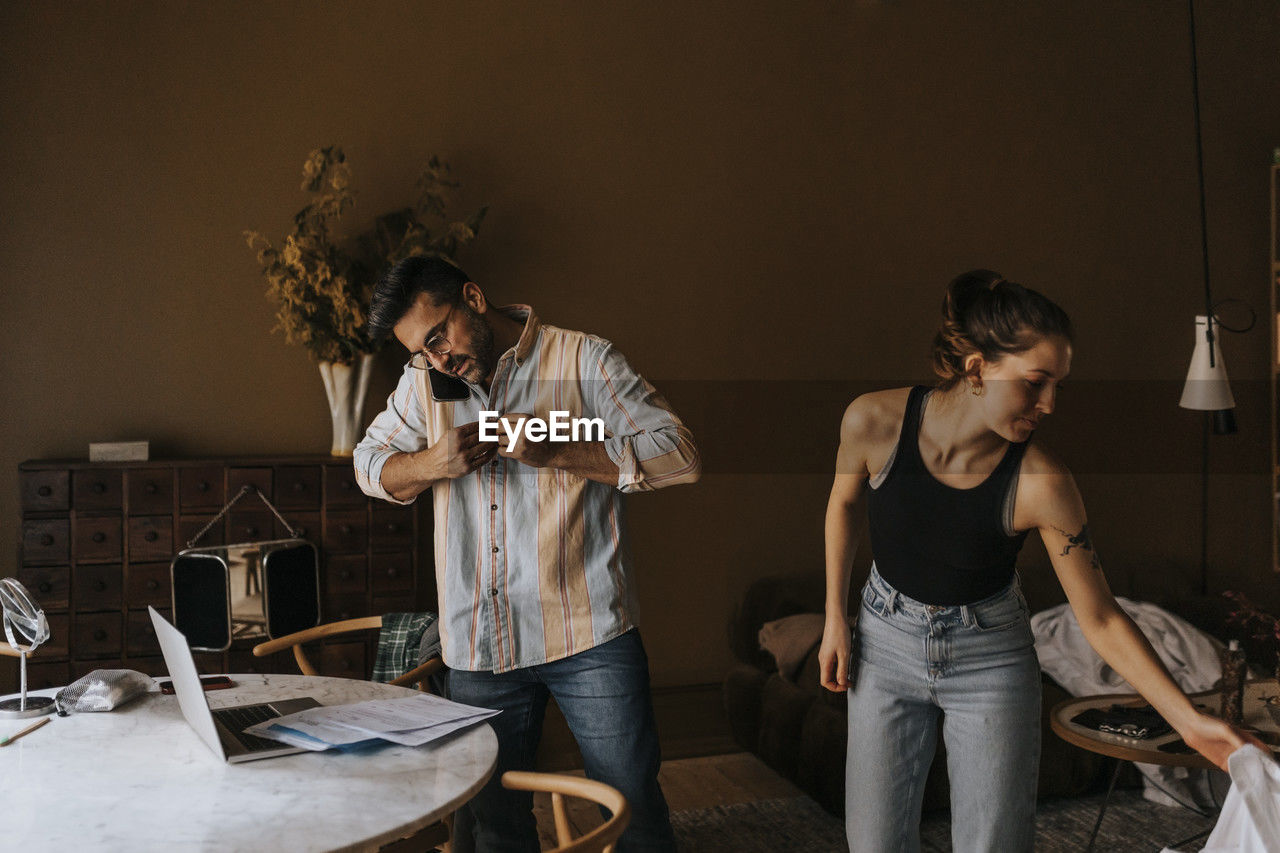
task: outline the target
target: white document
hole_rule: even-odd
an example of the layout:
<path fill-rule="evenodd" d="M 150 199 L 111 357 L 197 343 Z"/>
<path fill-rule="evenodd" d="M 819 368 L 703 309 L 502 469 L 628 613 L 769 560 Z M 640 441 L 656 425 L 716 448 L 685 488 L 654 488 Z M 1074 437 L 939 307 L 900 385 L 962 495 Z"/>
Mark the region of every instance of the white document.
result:
<path fill-rule="evenodd" d="M 420 745 L 497 714 L 497 711 L 456 703 L 431 694 L 420 693 L 410 697 L 369 701 L 345 705 L 317 707 L 273 719 L 245 729 L 247 733 L 312 749 L 349 745 L 377 738 L 404 745 Z"/>

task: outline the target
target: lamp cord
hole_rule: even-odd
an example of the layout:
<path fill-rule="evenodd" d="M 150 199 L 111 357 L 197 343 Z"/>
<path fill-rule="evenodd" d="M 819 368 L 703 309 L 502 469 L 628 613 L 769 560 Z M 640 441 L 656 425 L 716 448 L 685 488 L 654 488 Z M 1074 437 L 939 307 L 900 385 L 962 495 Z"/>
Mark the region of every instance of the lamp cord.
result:
<path fill-rule="evenodd" d="M 1207 231 L 1207 214 L 1199 89 L 1194 0 L 1188 0 L 1188 4 L 1194 117 L 1201 237 L 1202 268 L 1205 294 L 1206 324 L 1206 338 L 1209 345 L 1210 368 L 1215 367 L 1214 358 L 1213 303 L 1210 284 L 1210 273 Z"/>

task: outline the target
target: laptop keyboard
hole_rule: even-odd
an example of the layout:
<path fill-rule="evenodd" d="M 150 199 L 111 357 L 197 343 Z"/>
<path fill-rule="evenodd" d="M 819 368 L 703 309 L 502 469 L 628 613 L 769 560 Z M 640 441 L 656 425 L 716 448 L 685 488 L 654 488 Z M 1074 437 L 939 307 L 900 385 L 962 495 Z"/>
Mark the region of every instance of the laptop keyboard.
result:
<path fill-rule="evenodd" d="M 215 719 L 228 729 L 233 735 L 248 751 L 255 752 L 270 749 L 283 748 L 289 746 L 278 741 L 262 738 L 242 732 L 245 728 L 281 716 L 268 704 L 259 704 L 216 710 L 212 712 Z"/>

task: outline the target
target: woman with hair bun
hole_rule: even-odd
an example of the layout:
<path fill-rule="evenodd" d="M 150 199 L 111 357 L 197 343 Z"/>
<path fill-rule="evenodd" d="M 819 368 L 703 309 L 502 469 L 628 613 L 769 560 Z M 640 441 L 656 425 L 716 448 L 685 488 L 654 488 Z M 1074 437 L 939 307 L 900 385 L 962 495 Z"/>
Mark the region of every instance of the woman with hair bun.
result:
<path fill-rule="evenodd" d="M 1037 529 L 1088 642 L 1198 751 L 1224 770 L 1231 752 L 1253 738 L 1195 709 L 1110 592 L 1089 535 L 1082 499 L 1070 471 L 1032 436 L 1039 422 L 1054 411 L 1057 392 L 1070 369 L 1073 333 L 1067 313 L 1044 296 L 984 269 L 957 276 L 948 287 L 932 356 L 938 384 L 872 392 L 854 399 L 843 416 L 836 471 L 826 515 L 826 622 L 819 656 L 822 687 L 848 693 L 848 749 L 846 761 L 846 832 L 852 852 L 917 851 L 923 788 L 941 727 L 947 746 L 954 850 L 1007 852 L 1032 850 L 1040 736 L 1040 679 L 1027 608 L 1015 572 L 1015 558 L 1029 531 Z M 865 494 L 874 562 L 853 633 L 846 612 L 855 542 L 856 510 Z"/>

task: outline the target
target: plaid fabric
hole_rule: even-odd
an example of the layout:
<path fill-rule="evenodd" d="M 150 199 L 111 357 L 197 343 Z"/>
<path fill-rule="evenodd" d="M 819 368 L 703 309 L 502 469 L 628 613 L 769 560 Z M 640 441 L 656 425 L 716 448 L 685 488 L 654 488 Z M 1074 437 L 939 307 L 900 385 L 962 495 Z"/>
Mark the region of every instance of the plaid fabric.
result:
<path fill-rule="evenodd" d="M 417 613 L 389 613 L 383 615 L 372 679 L 376 682 L 388 682 L 406 673 L 431 657 L 439 655 L 438 618 L 433 612 Z M 435 634 L 434 643 L 428 634 Z"/>

